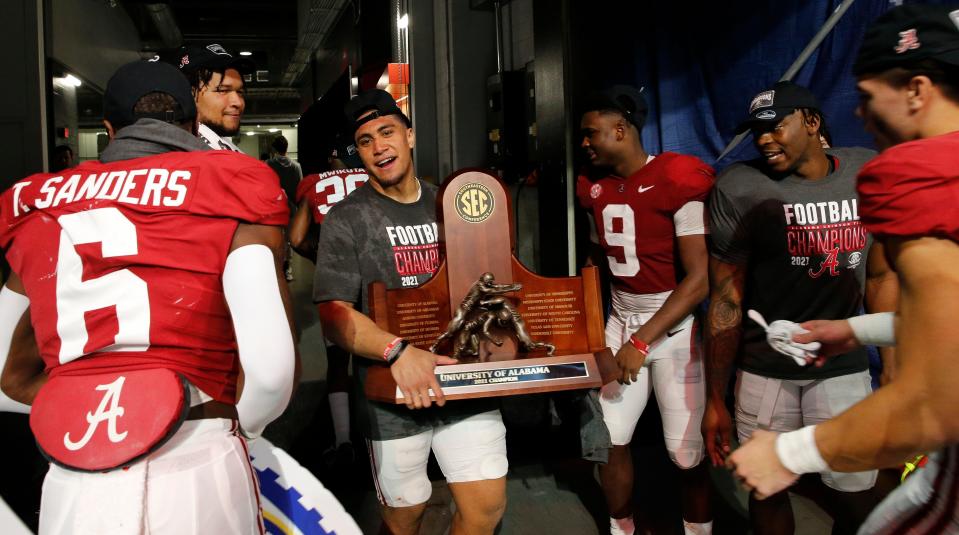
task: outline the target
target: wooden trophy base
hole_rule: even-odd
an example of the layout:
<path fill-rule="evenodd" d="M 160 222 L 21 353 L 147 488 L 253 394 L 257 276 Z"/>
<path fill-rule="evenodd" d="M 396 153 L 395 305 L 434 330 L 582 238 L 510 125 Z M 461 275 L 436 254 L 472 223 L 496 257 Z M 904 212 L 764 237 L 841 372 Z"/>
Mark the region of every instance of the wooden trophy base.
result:
<path fill-rule="evenodd" d="M 563 390 L 597 388 L 610 381 L 615 368 L 611 351 L 607 348 L 595 354 L 589 353 L 558 356 L 537 356 L 536 352 L 529 357 L 517 359 L 513 356 L 502 356 L 509 360 L 495 360 L 500 355 L 490 355 L 491 360 L 435 367 L 435 374 L 447 400 L 470 398 L 495 397 Z M 405 404 L 406 400 L 393 379 L 389 368 L 384 366 L 371 366 L 368 371 L 365 393 L 369 399 L 388 403 Z M 436 399 L 431 390 L 431 399 Z"/>
<path fill-rule="evenodd" d="M 425 351 L 437 343 L 437 355 L 474 355 L 471 361 L 461 357 L 458 364 L 437 367 L 434 372 L 446 399 L 493 397 L 559 390 L 597 388 L 617 378 L 618 370 L 605 340 L 598 268 L 591 266 L 584 268 L 580 277 L 544 277 L 532 272 L 513 256 L 513 229 L 509 196 L 498 178 L 484 171 L 465 169 L 446 179 L 437 199 L 438 230 L 444 258 L 430 280 L 417 287 L 387 289 L 383 282 L 371 282 L 368 293 L 369 316 L 380 328 Z M 365 392 L 370 399 L 391 403 L 405 403 L 388 367 L 376 364 L 368 369 Z M 544 347 L 552 347 L 554 355 L 549 357 Z M 519 344 L 533 352 L 520 351 Z"/>

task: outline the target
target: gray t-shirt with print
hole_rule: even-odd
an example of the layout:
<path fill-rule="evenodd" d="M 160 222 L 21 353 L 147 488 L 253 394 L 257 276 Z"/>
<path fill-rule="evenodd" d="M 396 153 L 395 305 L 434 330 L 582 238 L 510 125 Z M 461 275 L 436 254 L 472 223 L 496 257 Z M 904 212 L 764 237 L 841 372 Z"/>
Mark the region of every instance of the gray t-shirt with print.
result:
<path fill-rule="evenodd" d="M 863 299 L 866 258 L 871 239 L 860 221 L 855 181 L 858 170 L 876 153 L 863 148 L 839 148 L 826 150 L 836 169 L 820 180 L 809 180 L 796 176 L 771 176 L 765 172 L 764 162 L 757 160 L 733 164 L 718 177 L 709 201 L 712 256 L 723 262 L 747 266 L 742 308 L 758 310 L 768 322 L 781 319 L 799 322 L 815 319 L 839 319 L 857 315 Z M 821 367 L 802 367 L 769 347 L 762 328 L 743 314 L 743 328 L 741 369 L 767 377 L 795 380 L 825 378 L 862 371 L 867 368 L 866 350 L 861 349 L 830 359 Z"/>
<path fill-rule="evenodd" d="M 421 196 L 415 203 L 403 204 L 383 195 L 370 185 L 358 189 L 333 207 L 325 217 L 318 247 L 313 298 L 316 303 L 335 300 L 349 302 L 368 316 L 368 288 L 371 282 L 383 281 L 389 289 L 418 286 L 429 280 L 440 264 L 436 216 L 437 187 L 420 180 Z M 411 411 L 404 405 L 395 405 L 368 400 L 363 391 L 369 366 L 384 365 L 362 357 L 354 357 L 354 372 L 358 390 L 354 403 L 361 428 L 368 439 L 386 440 L 410 436 L 430 430 L 435 426 L 454 422 L 469 416 L 495 409 L 496 403 L 490 400 L 459 400 L 450 402 L 444 406 Z"/>

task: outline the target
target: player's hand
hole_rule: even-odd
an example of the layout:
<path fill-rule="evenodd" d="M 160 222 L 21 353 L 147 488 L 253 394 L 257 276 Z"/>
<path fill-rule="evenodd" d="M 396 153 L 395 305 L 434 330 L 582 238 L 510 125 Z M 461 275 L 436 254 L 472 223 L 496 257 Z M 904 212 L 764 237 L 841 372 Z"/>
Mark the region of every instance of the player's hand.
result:
<path fill-rule="evenodd" d="M 821 346 L 817 358 L 808 359 L 808 361 L 816 366 L 822 366 L 828 357 L 846 353 L 860 347 L 859 343 L 854 334 L 852 329 L 847 320 L 813 320 L 802 323 L 800 326 L 810 332 L 794 335 L 793 340 L 800 343 L 820 342 Z"/>
<path fill-rule="evenodd" d="M 775 448 L 778 433 L 760 430 L 756 430 L 748 441 L 735 451 L 727 460 L 727 467 L 733 470 L 736 477 L 745 488 L 753 493 L 756 498 L 761 500 L 784 490 L 796 482 L 799 476 L 785 468 L 780 461 Z"/>
<path fill-rule="evenodd" d="M 627 341 L 623 344 L 615 355 L 615 359 L 620 371 L 619 383 L 629 385 L 632 381 L 637 381 L 639 372 L 645 362 L 646 356 L 641 352 L 637 348 Z"/>
<path fill-rule="evenodd" d="M 707 400 L 701 427 L 703 437 L 709 457 L 713 465 L 719 467 L 724 466 L 731 449 L 730 445 L 732 429 L 732 424 L 730 415 L 723 402 L 712 402 Z"/>
<path fill-rule="evenodd" d="M 433 370 L 438 365 L 457 364 L 456 360 L 449 357 L 433 354 L 410 345 L 406 347 L 390 368 L 393 377 L 403 395 L 407 407 L 411 409 L 429 408 L 432 403 L 430 396 L 431 389 L 436 398 L 435 403 L 440 406 L 445 405 L 445 398 Z"/>

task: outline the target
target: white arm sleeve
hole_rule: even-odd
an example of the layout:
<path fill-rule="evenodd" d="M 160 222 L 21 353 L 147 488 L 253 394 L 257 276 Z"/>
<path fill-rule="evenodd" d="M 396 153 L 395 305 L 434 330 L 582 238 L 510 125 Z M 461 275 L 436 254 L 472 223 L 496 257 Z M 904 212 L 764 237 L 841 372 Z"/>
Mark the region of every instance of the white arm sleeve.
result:
<path fill-rule="evenodd" d="M 282 413 L 290 400 L 293 384 L 295 357 L 293 338 L 279 291 L 272 252 L 266 246 L 257 244 L 242 247 L 233 251 L 228 257 L 224 268 L 223 279 L 224 294 L 232 317 L 238 346 L 240 363 L 244 372 L 244 385 L 237 407 L 240 423 L 247 435 L 253 437 L 258 436 L 268 424 Z"/>
<path fill-rule="evenodd" d="M 703 202 L 699 201 L 689 201 L 680 208 L 673 216 L 676 236 L 683 236 L 709 233 L 705 220 L 705 207 Z"/>
<path fill-rule="evenodd" d="M 883 312 L 881 313 L 868 314 L 849 318 L 848 322 L 857 340 L 863 345 L 872 345 L 884 347 L 896 345 L 895 334 L 895 312 Z"/>
<path fill-rule="evenodd" d="M 14 329 L 29 307 L 29 299 L 25 296 L 14 291 L 4 285 L 0 293 L 0 373 L 4 367 L 10 350 Z M 12 400 L 0 390 L 0 411 L 23 413 L 29 413 L 31 406 Z"/>

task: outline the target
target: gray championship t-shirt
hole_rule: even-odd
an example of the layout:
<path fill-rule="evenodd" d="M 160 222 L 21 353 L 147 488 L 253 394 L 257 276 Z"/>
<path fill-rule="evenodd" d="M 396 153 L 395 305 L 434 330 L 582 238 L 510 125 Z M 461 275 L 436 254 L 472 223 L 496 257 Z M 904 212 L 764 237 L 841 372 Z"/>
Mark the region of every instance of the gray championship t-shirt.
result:
<path fill-rule="evenodd" d="M 858 170 L 876 153 L 863 148 L 840 148 L 827 150 L 835 165 L 835 171 L 820 180 L 807 180 L 797 176 L 772 176 L 765 174 L 762 160 L 737 163 L 726 169 L 718 178 L 709 202 L 712 247 L 711 254 L 722 262 L 747 266 L 743 304 L 743 331 L 741 369 L 762 376 L 783 379 L 811 379 L 832 377 L 866 370 L 868 363 L 866 350 L 862 348 L 828 360 L 823 367 L 799 366 L 792 359 L 774 351 L 767 343 L 764 330 L 745 315 L 745 310 L 756 309 L 769 322 L 781 319 L 799 322 L 815 319 L 839 319 L 857 315 L 863 299 L 866 259 L 871 239 L 860 221 L 855 181 Z"/>
<path fill-rule="evenodd" d="M 314 303 L 337 300 L 353 303 L 356 308 L 368 315 L 368 288 L 371 282 L 383 281 L 389 289 L 418 286 L 430 280 L 440 263 L 436 216 L 437 186 L 419 180 L 422 191 L 419 201 L 409 204 L 400 203 L 382 194 L 370 185 L 358 189 L 333 207 L 325 217 L 318 247 L 314 284 Z M 358 390 L 354 403 L 360 426 L 366 437 L 375 440 L 386 440 L 411 436 L 497 407 L 494 400 L 457 400 L 440 407 L 412 411 L 404 405 L 396 405 L 367 400 L 364 390 L 368 366 L 384 365 L 362 357 L 354 357 L 354 373 Z"/>

